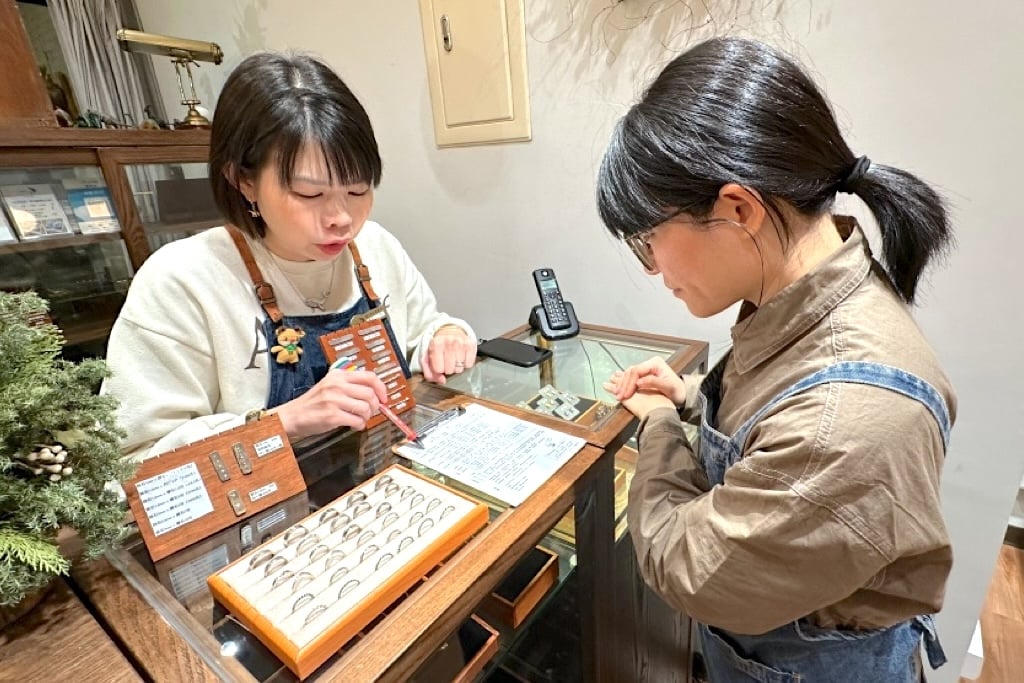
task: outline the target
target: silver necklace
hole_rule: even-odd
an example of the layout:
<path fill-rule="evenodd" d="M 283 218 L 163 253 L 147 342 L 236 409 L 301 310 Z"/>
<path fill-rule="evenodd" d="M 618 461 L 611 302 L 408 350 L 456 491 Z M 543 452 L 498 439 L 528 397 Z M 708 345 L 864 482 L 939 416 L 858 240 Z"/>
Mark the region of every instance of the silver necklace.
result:
<path fill-rule="evenodd" d="M 332 262 L 330 278 L 327 290 L 321 292 L 320 298 L 309 298 L 305 297 L 300 289 L 295 284 L 283 268 L 278 268 L 282 273 L 293 289 L 303 301 L 305 305 L 313 311 L 326 312 L 325 305 L 332 292 L 335 278 L 336 269 L 338 258 L 335 258 Z"/>

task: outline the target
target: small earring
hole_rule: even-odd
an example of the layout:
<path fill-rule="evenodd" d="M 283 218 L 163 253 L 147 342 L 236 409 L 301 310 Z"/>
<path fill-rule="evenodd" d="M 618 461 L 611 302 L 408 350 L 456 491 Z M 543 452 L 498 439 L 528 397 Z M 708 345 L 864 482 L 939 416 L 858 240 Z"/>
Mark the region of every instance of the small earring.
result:
<path fill-rule="evenodd" d="M 257 218 L 261 216 L 261 215 L 254 200 L 250 200 L 250 209 L 248 210 L 252 218 Z"/>

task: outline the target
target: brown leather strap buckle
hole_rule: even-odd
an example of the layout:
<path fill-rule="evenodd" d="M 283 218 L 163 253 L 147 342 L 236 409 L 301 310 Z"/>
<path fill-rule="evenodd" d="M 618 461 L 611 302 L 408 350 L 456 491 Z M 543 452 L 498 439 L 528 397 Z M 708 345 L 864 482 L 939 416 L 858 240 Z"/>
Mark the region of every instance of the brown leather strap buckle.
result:
<path fill-rule="evenodd" d="M 357 279 L 364 294 L 373 302 L 377 302 L 378 298 L 372 286 L 370 274 L 368 267 L 363 263 L 358 249 L 353 240 L 348 246 L 355 265 L 355 272 Z"/>
<path fill-rule="evenodd" d="M 254 291 L 259 301 L 261 306 L 274 323 L 278 322 L 282 319 L 283 315 L 276 304 L 276 296 L 272 287 L 268 282 L 261 282 L 254 285 Z"/>
<path fill-rule="evenodd" d="M 261 282 L 254 285 L 254 291 L 262 306 L 276 303 L 276 297 L 272 287 L 269 283 Z"/>

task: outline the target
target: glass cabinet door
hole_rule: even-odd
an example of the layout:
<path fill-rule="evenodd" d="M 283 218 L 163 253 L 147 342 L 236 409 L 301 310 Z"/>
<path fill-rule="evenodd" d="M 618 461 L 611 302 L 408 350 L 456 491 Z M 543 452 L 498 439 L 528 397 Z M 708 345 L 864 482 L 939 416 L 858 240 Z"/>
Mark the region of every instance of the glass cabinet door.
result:
<path fill-rule="evenodd" d="M 110 329 L 122 305 L 133 273 L 108 187 L 99 168 L 94 166 L 0 169 L 0 289 L 10 292 L 34 291 L 49 302 L 51 319 L 63 330 L 67 343 L 64 357 L 102 356 Z"/>
<path fill-rule="evenodd" d="M 224 223 L 215 204 L 208 177 L 207 164 L 203 162 L 188 163 L 125 164 L 124 168 L 150 249 L 154 251 L 167 243 L 193 235 Z"/>

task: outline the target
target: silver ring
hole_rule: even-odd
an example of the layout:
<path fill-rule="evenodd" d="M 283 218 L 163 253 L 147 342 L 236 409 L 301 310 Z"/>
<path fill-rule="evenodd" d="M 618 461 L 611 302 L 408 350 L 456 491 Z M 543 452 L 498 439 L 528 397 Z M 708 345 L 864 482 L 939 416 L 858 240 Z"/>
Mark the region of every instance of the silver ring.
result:
<path fill-rule="evenodd" d="M 310 593 L 305 593 L 300 596 L 294 603 L 292 609 L 293 614 L 298 611 L 303 607 L 314 599 L 314 595 Z"/>
<path fill-rule="evenodd" d="M 308 534 L 308 529 L 300 525 L 295 525 L 284 534 L 284 542 L 287 547 L 294 543 L 298 542 Z"/>
<path fill-rule="evenodd" d="M 462 361 L 455 361 L 453 365 L 457 368 L 464 368 L 466 364 Z"/>
<path fill-rule="evenodd" d="M 327 610 L 327 605 L 320 604 L 311 609 L 305 620 L 304 625 L 309 625 L 310 622 L 314 620 L 320 615 Z"/>
<path fill-rule="evenodd" d="M 282 556 L 272 556 L 271 559 L 266 562 L 264 566 L 264 576 L 268 577 L 286 565 L 288 561 Z"/>
<path fill-rule="evenodd" d="M 347 556 L 344 552 L 340 550 L 333 550 L 329 555 L 326 561 L 325 566 L 326 569 L 330 569 L 333 565 L 343 560 Z"/>
<path fill-rule="evenodd" d="M 272 583 L 272 589 L 275 589 L 295 576 L 293 572 L 289 570 L 285 570 L 275 578 Z"/>

